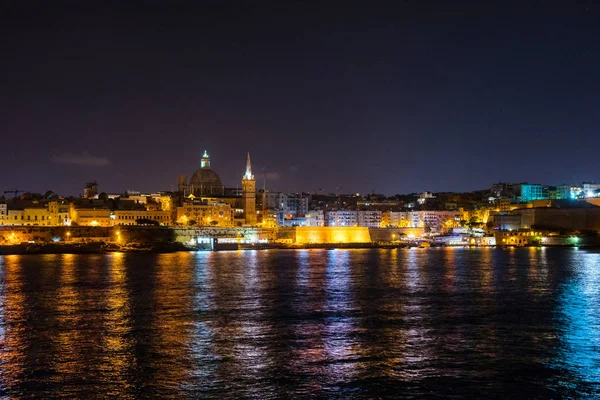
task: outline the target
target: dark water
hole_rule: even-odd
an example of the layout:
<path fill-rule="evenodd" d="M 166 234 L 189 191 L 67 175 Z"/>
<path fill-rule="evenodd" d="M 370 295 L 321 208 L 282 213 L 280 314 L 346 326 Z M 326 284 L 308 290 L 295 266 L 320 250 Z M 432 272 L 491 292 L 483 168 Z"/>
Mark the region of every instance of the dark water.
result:
<path fill-rule="evenodd" d="M 573 249 L 402 249 L 398 250 L 356 250 L 250 251 L 209 253 L 18 256 L 0 257 L 0 396 L 7 398 L 48 397 L 92 398 L 372 398 L 600 398 L 600 253 Z"/>

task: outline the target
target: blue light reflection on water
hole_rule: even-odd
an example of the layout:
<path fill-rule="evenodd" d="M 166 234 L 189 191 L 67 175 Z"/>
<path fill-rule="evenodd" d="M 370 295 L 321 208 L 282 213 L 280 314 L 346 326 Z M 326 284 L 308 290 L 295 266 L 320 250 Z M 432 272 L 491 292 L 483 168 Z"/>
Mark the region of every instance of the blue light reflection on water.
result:
<path fill-rule="evenodd" d="M 556 313 L 556 317 L 559 322 L 561 346 L 559 356 L 554 364 L 557 368 L 564 368 L 579 378 L 582 387 L 574 388 L 584 392 L 595 391 L 597 394 L 600 389 L 600 254 L 596 252 L 588 252 L 579 251 L 574 253 L 569 261 L 573 272 L 569 279 L 561 285 L 561 292 L 558 300 L 559 304 Z M 563 380 L 559 382 L 564 385 L 570 385 L 570 382 Z"/>

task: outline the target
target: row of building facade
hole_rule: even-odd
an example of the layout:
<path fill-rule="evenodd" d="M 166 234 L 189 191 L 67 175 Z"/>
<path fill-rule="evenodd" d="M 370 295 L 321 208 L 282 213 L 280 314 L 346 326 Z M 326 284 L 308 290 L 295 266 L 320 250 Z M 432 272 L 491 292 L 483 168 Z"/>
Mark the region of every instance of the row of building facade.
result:
<path fill-rule="evenodd" d="M 15 209 L 9 209 L 6 203 L 0 205 L 0 225 L 59 226 L 63 225 L 94 226 L 111 226 L 149 224 L 160 225 L 185 225 L 231 227 L 245 223 L 244 210 L 236 207 L 235 200 L 189 196 L 184 199 L 177 205 L 173 206 L 174 201 L 163 195 L 153 197 L 149 196 L 138 196 L 134 204 L 136 209 L 112 209 L 100 201 L 84 202 L 69 202 L 64 200 L 41 202 Z M 289 209 L 274 208 L 274 217 L 271 227 L 280 226 L 329 226 L 346 227 L 354 226 L 367 227 L 430 228 L 433 232 L 456 226 L 461 219 L 461 213 L 450 211 L 404 211 L 356 210 L 303 210 L 290 213 Z M 270 213 L 258 211 L 260 217 L 262 212 L 261 223 L 266 222 Z M 130 195 L 120 201 L 130 201 Z"/>
<path fill-rule="evenodd" d="M 590 203 L 590 208 L 600 206 L 600 184 L 587 182 L 580 185 L 563 185 L 553 186 L 524 183 L 494 183 L 490 189 L 465 193 L 435 193 L 427 192 L 387 197 L 379 195 L 359 195 L 287 193 L 257 189 L 248 154 L 245 171 L 241 181 L 241 188 L 227 188 L 212 168 L 209 156 L 206 150 L 201 159 L 200 168 L 194 172 L 189 180 L 184 176 L 178 177 L 178 191 L 146 195 L 130 191 L 123 195 L 99 194 L 96 182 L 87 183 L 82 198 L 64 199 L 57 196 L 29 201 L 12 200 L 0 204 L 0 225 L 33 225 L 46 226 L 69 225 L 92 226 L 151 225 L 216 226 L 220 227 L 253 226 L 273 227 L 299 226 L 424 228 L 426 232 L 437 233 L 461 226 L 476 226 L 499 230 L 523 228 L 529 225 L 525 209 L 554 208 L 558 201 L 563 201 L 561 208 L 571 207 L 580 200 Z"/>

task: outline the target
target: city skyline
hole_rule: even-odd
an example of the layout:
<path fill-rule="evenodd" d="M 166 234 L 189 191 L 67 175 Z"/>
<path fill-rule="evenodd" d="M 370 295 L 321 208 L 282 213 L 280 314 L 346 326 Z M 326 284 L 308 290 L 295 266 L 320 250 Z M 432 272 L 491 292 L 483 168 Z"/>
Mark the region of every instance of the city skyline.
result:
<path fill-rule="evenodd" d="M 523 180 L 509 181 L 505 179 L 494 182 L 489 182 L 486 187 L 475 188 L 464 190 L 457 190 L 453 189 L 440 191 L 428 190 L 409 190 L 404 192 L 386 193 L 374 190 L 370 192 L 359 192 L 345 189 L 342 185 L 331 191 L 327 191 L 323 188 L 308 190 L 303 189 L 287 191 L 277 187 L 277 183 L 281 177 L 280 175 L 273 176 L 269 173 L 264 171 L 254 176 L 250 167 L 250 153 L 248 152 L 242 178 L 232 182 L 224 181 L 222 188 L 241 190 L 244 180 L 249 176 L 256 180 L 256 191 L 299 193 L 306 193 L 320 195 L 358 195 L 362 196 L 381 195 L 392 197 L 398 195 L 416 195 L 426 193 L 470 193 L 482 191 L 494 191 L 494 185 L 514 185 L 523 184 L 531 186 L 548 187 L 569 187 L 573 189 L 580 188 L 578 196 L 582 194 L 581 186 L 587 184 L 600 187 L 600 183 L 594 180 L 577 180 L 573 182 L 530 182 Z M 106 184 L 95 179 L 88 179 L 81 184 L 77 193 L 62 193 L 52 188 L 47 188 L 43 190 L 24 190 L 18 187 L 0 188 L 0 198 L 3 193 L 5 198 L 15 197 L 20 194 L 35 193 L 41 194 L 50 191 L 64 197 L 75 197 L 84 195 L 84 185 L 92 183 L 102 186 Z M 124 194 L 130 192 L 142 193 L 175 192 L 182 191 L 177 182 L 177 178 L 190 178 L 193 174 L 193 170 L 191 174 L 187 173 L 178 175 L 168 188 L 161 188 L 154 190 L 146 190 L 142 188 L 132 186 L 115 190 L 100 190 L 105 193 Z M 216 172 L 218 177 L 221 173 L 212 166 L 213 158 L 205 148 L 195 169 L 207 168 Z M 97 160 L 90 155 L 89 159 L 103 166 L 104 161 Z M 78 155 L 67 155 L 77 161 Z M 71 164 L 66 161 L 60 163 Z M 224 195 L 220 192 L 216 196 Z M 107 186 L 112 186 L 110 181 Z"/>
<path fill-rule="evenodd" d="M 500 181 L 557 182 L 593 181 L 600 166 L 594 151 L 600 140 L 597 134 L 600 55 L 593 50 L 600 36 L 593 4 L 532 7 L 481 5 L 460 12 L 449 7 L 414 5 L 366 9 L 350 3 L 343 9 L 330 5 L 280 4 L 276 7 L 245 5 L 234 9 L 220 4 L 139 7 L 82 4 L 27 7 L 15 3 L 2 5 L 0 30 L 4 61 L 0 68 L 4 96 L 0 99 L 0 118 L 4 141 L 3 162 L 12 168 L 0 187 L 77 194 L 82 182 L 95 178 L 109 191 L 171 189 L 178 175 L 192 172 L 204 148 L 210 149 L 224 182 L 238 182 L 245 153 L 252 152 L 259 189 L 263 173 L 271 177 L 271 186 L 283 191 L 339 191 L 389 194 L 426 191 L 473 190 Z"/>

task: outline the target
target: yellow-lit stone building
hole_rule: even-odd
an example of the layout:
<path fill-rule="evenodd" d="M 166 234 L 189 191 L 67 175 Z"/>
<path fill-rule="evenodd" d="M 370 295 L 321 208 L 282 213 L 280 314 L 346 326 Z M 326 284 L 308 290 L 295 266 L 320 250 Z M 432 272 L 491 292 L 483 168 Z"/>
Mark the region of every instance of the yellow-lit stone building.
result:
<path fill-rule="evenodd" d="M 68 206 L 53 201 L 44 205 L 7 210 L 5 225 L 48 226 L 70 225 L 71 221 L 69 213 Z"/>
<path fill-rule="evenodd" d="M 12 210 L 8 210 L 7 214 L 8 216 L 8 220 L 7 224 L 10 225 L 25 225 L 24 210 L 16 209 L 10 209 Z"/>
<path fill-rule="evenodd" d="M 114 210 L 110 216 L 110 222 L 111 226 L 126 225 L 136 225 L 138 220 L 150 220 L 162 225 L 171 225 L 171 211 L 158 211 L 136 210 Z"/>
<path fill-rule="evenodd" d="M 76 224 L 80 226 L 96 226 L 107 227 L 111 226 L 111 212 L 109 209 L 101 208 L 79 208 L 72 206 L 70 210 L 71 219 L 72 223 Z"/>
<path fill-rule="evenodd" d="M 392 226 L 400 228 L 411 227 L 411 221 L 408 216 L 408 212 L 396 211 L 383 211 L 382 216 L 381 227 L 385 227 Z"/>
<path fill-rule="evenodd" d="M 160 204 L 160 209 L 163 211 L 173 211 L 173 200 L 171 196 L 164 195 L 160 195 L 158 196 L 152 196 L 153 200 L 159 204 Z"/>
<path fill-rule="evenodd" d="M 8 224 L 8 212 L 7 205 L 6 203 L 2 203 L 1 205 L 0 203 L 0 225 L 4 225 Z"/>
<path fill-rule="evenodd" d="M 229 227 L 233 226 L 234 218 L 234 211 L 228 203 L 215 200 L 213 201 L 185 201 L 181 206 L 176 208 L 176 222 L 183 225 L 191 224 L 201 226 L 210 226 Z"/>

